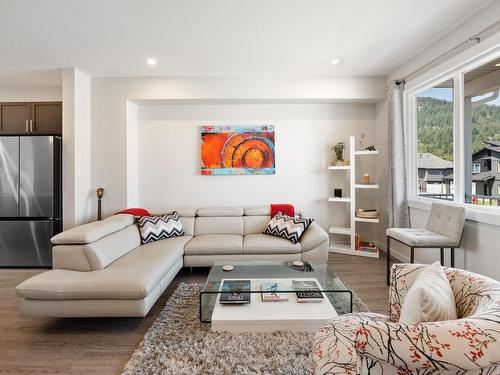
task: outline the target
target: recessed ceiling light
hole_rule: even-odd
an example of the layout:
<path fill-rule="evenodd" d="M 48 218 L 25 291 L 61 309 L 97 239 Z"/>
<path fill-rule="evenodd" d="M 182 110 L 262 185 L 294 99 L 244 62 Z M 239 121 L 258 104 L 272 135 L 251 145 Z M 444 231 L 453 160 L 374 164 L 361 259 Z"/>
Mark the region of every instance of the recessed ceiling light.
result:
<path fill-rule="evenodd" d="M 339 58 L 335 58 L 331 60 L 331 64 L 334 65 L 335 65 L 339 64 L 341 60 Z"/>
<path fill-rule="evenodd" d="M 157 65 L 157 63 L 156 59 L 152 58 L 148 58 L 147 60 L 147 64 L 151 66 Z"/>

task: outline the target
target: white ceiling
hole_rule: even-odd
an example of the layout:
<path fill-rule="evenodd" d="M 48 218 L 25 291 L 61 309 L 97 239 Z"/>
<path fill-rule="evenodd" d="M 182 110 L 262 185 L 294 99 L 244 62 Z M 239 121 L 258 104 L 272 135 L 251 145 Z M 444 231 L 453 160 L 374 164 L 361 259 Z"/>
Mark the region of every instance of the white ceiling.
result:
<path fill-rule="evenodd" d="M 0 85 L 39 85 L 58 84 L 60 80 L 59 68 L 76 66 L 93 76 L 331 76 L 335 75 L 364 76 L 385 76 L 448 31 L 489 4 L 492 0 L 313 0 L 25 0 L 0 0 Z M 147 57 L 155 57 L 159 63 L 154 67 L 146 66 Z M 333 66 L 329 62 L 335 57 L 341 58 L 341 64 Z"/>

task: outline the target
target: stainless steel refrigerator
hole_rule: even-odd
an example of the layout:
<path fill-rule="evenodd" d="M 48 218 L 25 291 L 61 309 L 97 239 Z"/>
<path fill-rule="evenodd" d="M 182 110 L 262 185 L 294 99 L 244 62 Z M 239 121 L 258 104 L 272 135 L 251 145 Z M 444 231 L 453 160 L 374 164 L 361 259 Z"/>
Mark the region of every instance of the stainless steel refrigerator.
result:
<path fill-rule="evenodd" d="M 50 267 L 52 263 L 52 249 L 50 238 L 62 230 L 62 194 L 61 187 L 62 183 L 61 172 L 62 167 L 61 154 L 61 137 L 53 136 L 0 136 L 0 267 Z"/>

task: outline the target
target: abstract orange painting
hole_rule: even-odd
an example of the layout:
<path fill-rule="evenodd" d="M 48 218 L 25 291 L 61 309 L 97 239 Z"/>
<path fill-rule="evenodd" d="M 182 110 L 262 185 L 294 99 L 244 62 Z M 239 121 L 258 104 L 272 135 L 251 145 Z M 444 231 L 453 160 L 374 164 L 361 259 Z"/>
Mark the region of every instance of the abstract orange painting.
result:
<path fill-rule="evenodd" d="M 201 175 L 231 175 L 254 174 L 275 174 L 275 137 L 274 126 L 270 125 L 250 126 L 217 126 L 205 125 L 201 127 Z"/>

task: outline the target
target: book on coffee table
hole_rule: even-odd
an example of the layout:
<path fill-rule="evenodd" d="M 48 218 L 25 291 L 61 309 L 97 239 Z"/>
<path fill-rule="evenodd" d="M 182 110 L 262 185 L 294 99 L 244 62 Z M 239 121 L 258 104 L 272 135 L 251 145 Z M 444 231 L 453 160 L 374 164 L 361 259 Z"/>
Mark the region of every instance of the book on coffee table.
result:
<path fill-rule="evenodd" d="M 324 297 L 323 296 L 318 285 L 315 281 L 309 280 L 292 280 L 292 287 L 295 292 L 298 303 L 311 302 L 321 302 Z"/>
<path fill-rule="evenodd" d="M 288 301 L 288 294 L 279 292 L 287 289 L 282 284 L 277 282 L 270 282 L 268 283 L 261 283 L 261 289 L 262 293 L 261 294 L 263 302 L 273 302 Z"/>
<path fill-rule="evenodd" d="M 219 300 L 220 304 L 250 304 L 250 295 L 251 285 L 250 280 L 224 280 L 221 288 L 221 292 Z"/>

